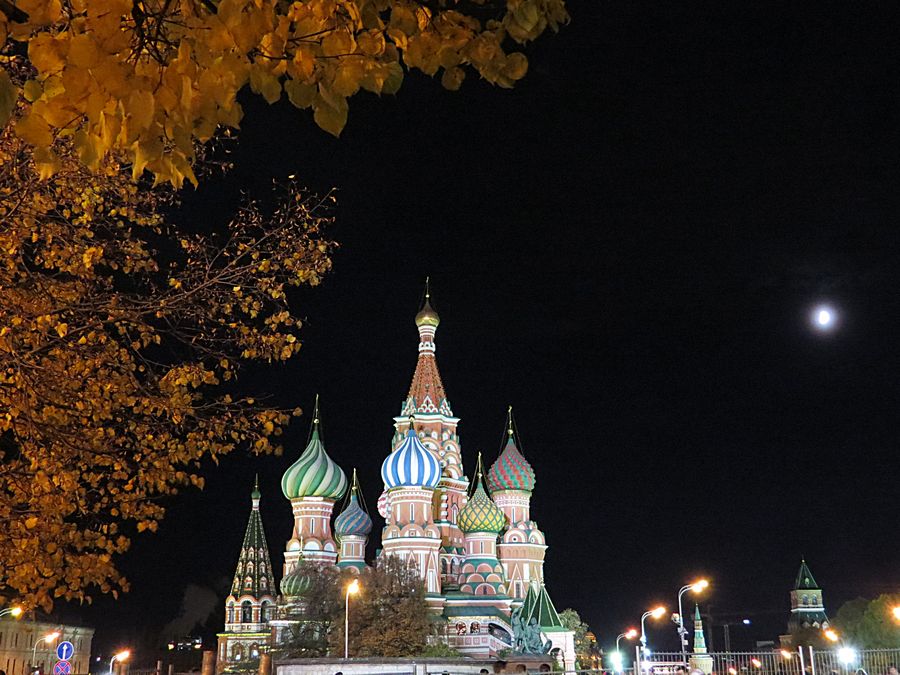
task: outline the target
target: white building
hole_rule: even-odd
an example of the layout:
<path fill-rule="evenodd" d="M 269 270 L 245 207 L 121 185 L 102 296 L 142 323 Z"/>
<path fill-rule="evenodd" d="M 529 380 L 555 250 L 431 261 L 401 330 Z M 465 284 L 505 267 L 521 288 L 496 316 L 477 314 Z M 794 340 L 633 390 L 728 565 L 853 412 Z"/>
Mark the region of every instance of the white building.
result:
<path fill-rule="evenodd" d="M 42 673 L 52 675 L 53 667 L 57 661 L 56 648 L 60 641 L 71 642 L 74 648 L 74 654 L 70 659 L 72 675 L 85 675 L 89 672 L 91 648 L 94 630 L 90 628 L 12 618 L 8 616 L 0 619 L 0 670 L 5 671 L 6 675 L 26 675 L 36 669 L 40 669 Z M 60 633 L 58 637 L 50 640 L 42 640 L 42 638 L 56 632 Z"/>

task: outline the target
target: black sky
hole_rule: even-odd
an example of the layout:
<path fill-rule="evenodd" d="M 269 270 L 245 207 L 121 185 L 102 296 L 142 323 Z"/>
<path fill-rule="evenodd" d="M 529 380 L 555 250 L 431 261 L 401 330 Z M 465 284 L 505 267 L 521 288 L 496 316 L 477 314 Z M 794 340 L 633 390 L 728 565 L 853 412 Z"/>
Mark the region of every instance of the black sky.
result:
<path fill-rule="evenodd" d="M 417 338 L 412 321 L 428 274 L 442 323 L 437 334 L 439 364 L 459 425 L 468 470 L 479 449 L 491 460 L 500 448 L 506 404 L 515 406 L 524 452 L 538 473 L 532 513 L 548 537 L 547 584 L 558 608 L 576 607 L 606 645 L 655 601 L 672 604 L 678 586 L 701 572 L 712 578 L 714 612 L 754 617 L 743 638 L 772 639 L 785 625 L 789 589 L 802 555 L 810 562 L 832 614 L 845 599 L 900 589 L 897 490 L 900 295 L 898 262 L 900 74 L 896 18 L 889 3 L 854 3 L 838 9 L 823 3 L 572 2 L 572 25 L 528 49 L 531 72 L 513 92 L 494 89 L 470 76 L 459 93 L 443 92 L 438 83 L 413 74 L 396 97 L 357 96 L 340 141 L 317 130 L 306 113 L 249 100 L 234 174 L 188 195 L 184 218 L 212 227 L 236 204 L 240 190 L 263 196 L 272 179 L 294 174 L 314 191 L 340 188 L 333 236 L 342 242 L 333 273 L 321 288 L 297 295 L 294 306 L 307 320 L 302 355 L 287 366 L 249 371 L 243 381 L 285 404 L 307 406 L 321 393 L 326 447 L 346 471 L 357 465 L 369 504 L 380 494 L 379 468 L 414 368 Z M 208 475 L 208 488 L 174 500 L 160 534 L 140 539 L 124 563 L 135 590 L 119 602 L 104 600 L 81 615 L 99 628 L 99 646 L 127 641 L 129 625 L 160 627 L 175 616 L 188 582 L 227 592 L 246 521 L 253 472 L 261 472 L 265 526 L 276 567 L 291 527 L 290 510 L 277 485 L 282 472 L 302 450 L 309 418 L 293 423 L 284 458 L 231 457 Z M 841 311 L 841 329 L 828 337 L 809 330 L 808 311 L 823 298 Z M 651 639 L 674 648 L 674 631 L 668 625 Z"/>

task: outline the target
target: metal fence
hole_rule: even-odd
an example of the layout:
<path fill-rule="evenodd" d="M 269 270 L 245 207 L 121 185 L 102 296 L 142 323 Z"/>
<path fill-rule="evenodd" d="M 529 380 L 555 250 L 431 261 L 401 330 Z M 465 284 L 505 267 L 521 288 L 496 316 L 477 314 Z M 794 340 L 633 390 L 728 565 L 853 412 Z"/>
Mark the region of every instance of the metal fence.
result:
<path fill-rule="evenodd" d="M 848 647 L 826 650 L 817 650 L 811 647 L 803 647 L 792 650 L 778 649 L 754 652 L 721 652 L 693 656 L 707 659 L 704 663 L 698 663 L 705 672 L 709 667 L 714 675 L 896 675 L 898 671 L 890 669 L 900 667 L 900 649 L 884 649 L 858 650 Z M 680 652 L 653 652 L 641 662 L 636 653 L 634 675 L 656 675 L 675 675 L 680 666 L 685 665 Z"/>

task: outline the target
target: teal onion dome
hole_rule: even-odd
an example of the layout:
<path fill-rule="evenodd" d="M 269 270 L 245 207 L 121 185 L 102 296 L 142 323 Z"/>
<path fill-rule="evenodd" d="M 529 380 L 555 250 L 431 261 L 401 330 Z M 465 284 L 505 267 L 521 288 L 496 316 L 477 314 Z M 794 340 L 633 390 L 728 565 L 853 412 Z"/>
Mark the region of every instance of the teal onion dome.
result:
<path fill-rule="evenodd" d="M 335 520 L 334 525 L 334 532 L 338 537 L 350 535 L 365 536 L 371 532 L 373 526 L 371 518 L 368 515 L 361 507 L 355 491 L 351 495 L 347 506 Z"/>
<path fill-rule="evenodd" d="M 533 491 L 535 483 L 535 474 L 530 464 L 521 454 L 515 444 L 512 434 L 509 434 L 507 443 L 504 449 L 488 471 L 487 478 L 488 487 L 492 493 L 497 491 L 506 490 Z"/>
<path fill-rule="evenodd" d="M 300 597 L 306 594 L 310 588 L 312 584 L 311 578 L 299 570 L 295 570 L 283 578 L 280 584 L 280 588 L 282 595 L 290 597 Z"/>
<path fill-rule="evenodd" d="M 316 497 L 332 499 L 338 499 L 345 493 L 348 485 L 347 477 L 341 469 L 327 454 L 318 434 L 318 420 L 315 420 L 310 441 L 297 461 L 288 468 L 281 480 L 282 491 L 287 499 L 307 497 Z"/>
<path fill-rule="evenodd" d="M 411 425 L 403 442 L 384 460 L 381 470 L 383 482 L 387 489 L 398 487 L 413 487 L 436 488 L 441 478 L 441 467 L 437 457 L 424 446 L 419 439 L 414 429 Z"/>
<path fill-rule="evenodd" d="M 466 505 L 458 514 L 457 523 L 463 533 L 483 532 L 500 533 L 506 525 L 506 517 L 504 513 L 491 499 L 486 492 L 481 482 L 479 474 L 477 488 Z"/>

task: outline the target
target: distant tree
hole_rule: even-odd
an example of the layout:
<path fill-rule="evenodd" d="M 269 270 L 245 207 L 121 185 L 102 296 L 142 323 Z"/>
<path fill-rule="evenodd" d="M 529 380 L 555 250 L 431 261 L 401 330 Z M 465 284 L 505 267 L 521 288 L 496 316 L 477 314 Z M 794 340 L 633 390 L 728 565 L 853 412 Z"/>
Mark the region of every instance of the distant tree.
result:
<path fill-rule="evenodd" d="M 341 571 L 336 567 L 301 561 L 295 569 L 297 573 L 306 575 L 310 580 L 309 588 L 303 595 L 295 611 L 283 617 L 296 621 L 286 633 L 286 638 L 278 650 L 280 656 L 292 658 L 303 658 L 328 656 L 330 637 L 337 624 L 342 624 L 344 612 L 342 589 L 349 581 L 350 573 Z"/>
<path fill-rule="evenodd" d="M 835 616 L 834 625 L 845 641 L 855 647 L 865 649 L 900 649 L 900 626 L 892 613 L 892 608 L 900 605 L 900 594 L 883 594 L 872 600 L 858 598 L 842 605 Z"/>
<path fill-rule="evenodd" d="M 396 557 L 382 555 L 374 569 L 369 570 L 362 576 L 360 593 L 351 600 L 350 654 L 356 656 L 402 657 L 422 655 L 428 647 L 428 637 L 434 633 L 432 619 L 425 600 L 425 587 L 415 568 Z M 332 653 L 343 653 L 343 622 L 335 626 L 331 634 Z"/>
<path fill-rule="evenodd" d="M 595 648 L 595 643 L 588 639 L 589 626 L 581 620 L 580 616 L 576 610 L 568 608 L 559 613 L 560 619 L 566 629 L 574 631 L 575 635 L 574 638 L 577 663 L 577 668 L 589 668 L 592 662 L 592 655 Z"/>
<path fill-rule="evenodd" d="M 46 175 L 60 168 L 55 142 L 68 135 L 83 163 L 96 170 L 108 152 L 124 152 L 136 178 L 147 168 L 158 179 L 179 184 L 185 179 L 194 181 L 195 140 L 207 141 L 220 126 L 238 128 L 243 112 L 237 94 L 247 87 L 271 104 L 285 96 L 296 108 L 311 109 L 316 125 L 337 136 L 347 122 L 348 98 L 363 90 L 379 95 L 396 93 L 404 80 L 404 67 L 440 77 L 445 88 L 458 90 L 469 68 L 489 83 L 509 88 L 526 74 L 528 63 L 522 51 L 511 51 L 568 21 L 564 0 L 452 0 L 178 0 L 0 0 L 0 49 L 26 56 L 36 72 L 21 86 L 0 67 L 0 128 L 4 125 L 17 100 L 29 103 L 27 114 L 16 123 L 16 134 L 37 149 L 41 169 Z"/>
<path fill-rule="evenodd" d="M 202 459 L 216 460 L 239 446 L 259 452 L 279 451 L 275 438 L 292 413 L 226 389 L 246 361 L 278 362 L 299 352 L 299 320 L 290 313 L 285 293 L 292 286 L 315 285 L 330 268 L 332 243 L 321 234 L 328 220 L 324 202 L 304 195 L 293 184 L 286 187 L 272 208 L 248 202 L 220 232 L 203 236 L 182 230 L 165 221 L 162 210 L 178 203 L 174 192 L 134 184 L 124 164 L 109 159 L 98 174 L 85 169 L 72 142 L 59 142 L 57 172 L 42 180 L 35 151 L 7 126 L 0 129 L 0 515 L 0 602 L 13 600 L 48 609 L 56 598 L 86 600 L 94 590 L 116 593 L 129 587 L 115 565 L 137 531 L 155 531 L 165 511 L 159 499 L 203 482 L 197 471 Z M 26 107 L 20 103 L 12 115 L 19 120 Z"/>

